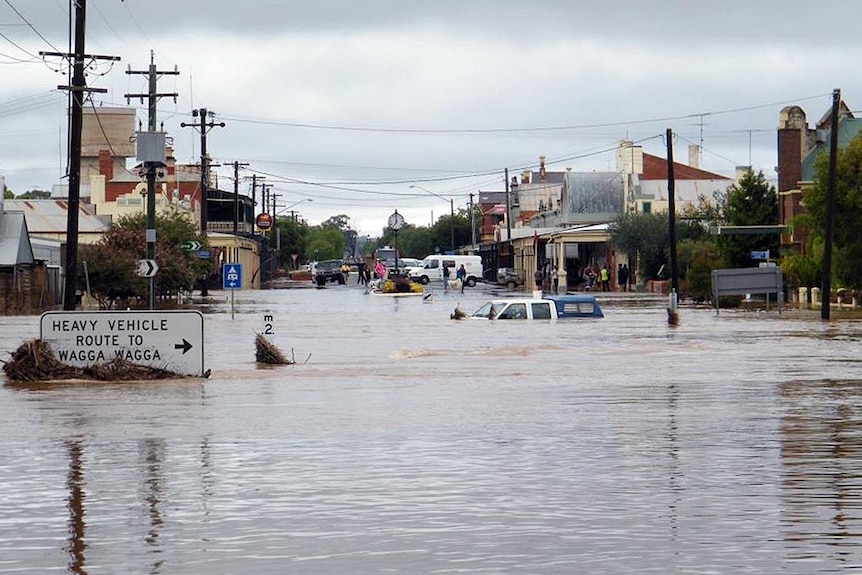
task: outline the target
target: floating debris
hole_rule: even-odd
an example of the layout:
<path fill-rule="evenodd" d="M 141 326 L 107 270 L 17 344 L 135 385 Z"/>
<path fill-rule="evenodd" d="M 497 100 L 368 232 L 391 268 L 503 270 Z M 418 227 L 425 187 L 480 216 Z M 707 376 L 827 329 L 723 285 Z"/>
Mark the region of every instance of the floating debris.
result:
<path fill-rule="evenodd" d="M 151 380 L 183 378 L 188 376 L 164 369 L 139 365 L 118 357 L 110 361 L 86 367 L 75 367 L 64 364 L 57 359 L 47 343 L 39 339 L 35 339 L 23 343 L 12 355 L 11 359 L 3 364 L 3 370 L 11 381 L 26 382 L 79 379 L 105 381 Z"/>
<path fill-rule="evenodd" d="M 256 354 L 256 361 L 260 363 L 279 365 L 295 364 L 296 362 L 293 356 L 293 349 L 291 353 L 291 359 L 287 359 L 280 349 L 269 341 L 261 334 L 257 333 L 255 338 Z"/>
<path fill-rule="evenodd" d="M 458 320 L 466 318 L 469 315 L 458 307 L 457 305 L 453 312 L 450 316 L 450 319 L 454 319 Z"/>

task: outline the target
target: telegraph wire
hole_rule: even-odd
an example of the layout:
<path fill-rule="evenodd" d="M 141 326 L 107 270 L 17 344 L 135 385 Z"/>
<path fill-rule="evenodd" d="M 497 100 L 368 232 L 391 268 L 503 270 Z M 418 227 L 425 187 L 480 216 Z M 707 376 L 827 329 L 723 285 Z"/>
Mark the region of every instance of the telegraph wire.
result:
<path fill-rule="evenodd" d="M 707 116 L 735 114 L 747 111 L 751 111 L 783 105 L 794 104 L 805 101 L 822 98 L 829 94 L 820 94 L 813 96 L 769 103 L 709 112 L 700 112 L 681 115 L 635 120 L 575 125 L 535 127 L 505 128 L 442 128 L 438 129 L 333 125 L 290 122 L 282 121 L 253 119 L 224 115 L 225 119 L 241 123 L 280 126 L 296 128 L 338 131 L 419 134 L 467 134 L 522 133 L 578 130 L 655 123 L 660 122 L 664 123 Z"/>
<path fill-rule="evenodd" d="M 40 38 L 49 46 L 55 51 L 59 51 L 46 37 L 42 35 L 28 19 L 12 4 L 10 0 L 3 0 L 27 26 Z"/>

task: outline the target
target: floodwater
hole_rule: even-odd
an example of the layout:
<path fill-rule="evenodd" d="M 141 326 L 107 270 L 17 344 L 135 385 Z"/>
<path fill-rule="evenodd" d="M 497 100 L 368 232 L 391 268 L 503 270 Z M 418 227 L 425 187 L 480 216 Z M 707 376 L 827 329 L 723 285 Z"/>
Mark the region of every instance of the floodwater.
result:
<path fill-rule="evenodd" d="M 132 383 L 3 384 L 0 393 L 0 573 L 147 574 L 427 574 L 832 573 L 862 571 L 862 364 L 859 359 L 862 322 L 846 320 L 820 321 L 818 312 L 761 312 L 680 308 L 680 326 L 668 327 L 664 301 L 647 297 L 606 297 L 604 319 L 522 323 L 448 319 L 456 305 L 471 311 L 488 295 L 477 288 L 464 295 L 437 291 L 432 299 L 370 295 L 351 285 L 326 288 L 236 292 L 233 320 L 229 300 L 204 307 L 206 355 L 212 378 Z M 269 339 L 298 361 L 294 366 L 262 367 L 254 362 L 254 337 L 268 317 L 276 332 Z M 0 318 L 0 358 L 38 333 L 38 317 Z"/>

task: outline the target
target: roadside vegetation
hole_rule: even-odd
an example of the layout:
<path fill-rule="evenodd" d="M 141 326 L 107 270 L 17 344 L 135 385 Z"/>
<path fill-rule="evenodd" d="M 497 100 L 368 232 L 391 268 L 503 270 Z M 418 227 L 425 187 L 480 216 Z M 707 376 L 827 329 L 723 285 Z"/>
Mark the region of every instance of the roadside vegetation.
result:
<path fill-rule="evenodd" d="M 119 218 L 97 244 L 80 246 L 78 276 L 82 292 L 89 288 L 90 294 L 98 301 L 100 309 L 108 309 L 135 306 L 146 299 L 148 291 L 148 280 L 137 275 L 138 261 L 146 258 L 146 215 L 142 213 Z M 154 279 L 157 298 L 164 301 L 176 297 L 181 290 L 188 291 L 200 278 L 211 275 L 214 271 L 213 259 L 198 258 L 196 254 L 183 250 L 182 246 L 184 242 L 195 241 L 206 247 L 206 241 L 197 231 L 196 224 L 181 214 L 157 216 L 155 222 L 156 235 L 155 256 L 159 269 Z"/>
<path fill-rule="evenodd" d="M 807 211 L 790 222 L 791 229 L 806 238 L 802 253 L 781 249 L 778 234 L 715 235 L 708 232 L 718 226 L 751 226 L 778 224 L 778 194 L 762 173 L 747 172 L 736 184 L 710 198 L 700 197 L 697 204 L 682 211 L 677 220 L 678 258 L 681 293 L 697 300 L 710 299 L 712 269 L 756 266 L 760 262 L 750 259 L 751 251 L 769 251 L 771 259 L 779 261 L 786 282 L 790 287 L 819 286 L 822 282 L 828 172 L 828 152 L 816 159 L 814 181 L 803 190 L 803 203 Z M 859 232 L 859 224 L 862 220 L 862 133 L 838 151 L 835 190 L 832 284 L 834 289 L 858 292 L 862 287 L 862 236 Z M 623 214 L 611 227 L 611 242 L 619 250 L 630 254 L 642 279 L 665 279 L 669 264 L 668 218 L 666 213 L 653 214 Z"/>
<path fill-rule="evenodd" d="M 716 235 L 710 232 L 720 226 L 741 226 L 774 225 L 778 223 L 778 196 L 775 188 L 768 183 L 762 172 L 755 173 L 749 170 L 739 181 L 722 193 L 716 193 L 712 197 L 700 196 L 696 204 L 683 209 L 675 220 L 675 228 L 681 295 L 699 301 L 708 301 L 711 296 L 711 273 L 713 269 L 756 266 L 758 262 L 750 258 L 751 251 L 768 251 L 774 256 L 778 254 L 779 238 L 778 234 L 734 235 Z M 667 212 L 654 213 L 629 213 L 621 215 L 611 226 L 610 242 L 620 251 L 629 255 L 633 268 L 642 281 L 670 279 L 669 221 Z"/>

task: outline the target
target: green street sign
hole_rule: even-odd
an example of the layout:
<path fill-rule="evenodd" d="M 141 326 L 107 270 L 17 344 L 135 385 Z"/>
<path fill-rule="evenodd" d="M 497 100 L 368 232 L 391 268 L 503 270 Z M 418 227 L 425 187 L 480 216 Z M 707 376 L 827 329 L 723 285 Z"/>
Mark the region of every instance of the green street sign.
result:
<path fill-rule="evenodd" d="M 183 243 L 181 247 L 185 251 L 197 251 L 201 248 L 201 244 L 199 242 L 190 240 Z"/>

